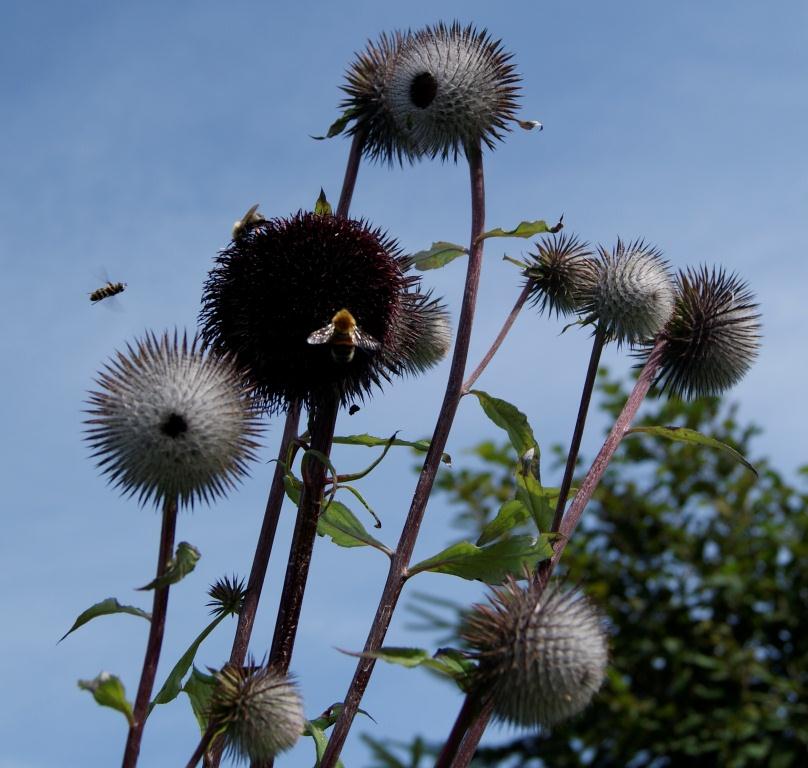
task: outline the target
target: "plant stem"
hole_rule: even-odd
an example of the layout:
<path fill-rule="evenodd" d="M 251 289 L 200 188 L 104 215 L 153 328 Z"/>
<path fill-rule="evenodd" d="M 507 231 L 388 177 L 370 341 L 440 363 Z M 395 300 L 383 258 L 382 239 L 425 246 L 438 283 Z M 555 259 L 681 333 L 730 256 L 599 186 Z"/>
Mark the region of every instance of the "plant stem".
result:
<path fill-rule="evenodd" d="M 451 764 L 451 768 L 467 768 L 473 758 L 486 727 L 491 717 L 493 709 L 493 701 L 489 699 L 483 706 L 477 717 L 471 725 L 466 733 L 465 737 L 461 743 L 454 760 Z"/>
<path fill-rule="evenodd" d="M 320 513 L 327 467 L 317 458 L 306 456 L 303 460 L 303 485 L 284 583 L 281 595 L 268 665 L 283 673 L 287 673 L 293 650 Z M 331 402 L 317 407 L 310 413 L 309 428 L 311 439 L 311 448 L 329 457 L 331 448 L 339 405 L 335 396 Z"/>
<path fill-rule="evenodd" d="M 356 183 L 358 171 L 366 136 L 364 131 L 357 131 L 354 135 L 350 150 L 345 172 L 342 189 L 337 209 L 336 216 L 341 217 L 347 217 Z"/>
<path fill-rule="evenodd" d="M 159 660 L 164 632 L 168 603 L 169 585 L 154 589 L 153 606 L 146 652 L 133 711 L 133 720 L 130 727 L 123 757 L 122 768 L 133 768 L 137 764 L 144 727 Z M 156 575 L 157 580 L 163 576 L 172 558 L 177 518 L 177 500 L 173 498 L 164 500 L 162 519 L 162 524 Z"/>
<path fill-rule="evenodd" d="M 551 532 L 557 532 L 560 527 L 573 477 L 595 381 L 601 355 L 606 339 L 602 328 L 599 325 L 595 332 L 591 354 L 584 384 L 577 418 L 567 459 L 563 478 L 552 525 Z"/>
<path fill-rule="evenodd" d="M 301 407 L 300 402 L 295 402 L 289 407 L 274 472 L 266 505 L 262 527 L 258 539 L 243 606 L 238 617 L 238 622 L 229 663 L 237 668 L 243 666 L 272 549 L 285 491 L 284 476 L 288 468 L 286 464 L 290 445 L 297 436 Z"/>
<path fill-rule="evenodd" d="M 381 647 L 406 578 L 409 564 L 428 500 L 461 396 L 478 289 L 484 241 L 477 238 L 484 231 L 485 199 L 482 154 L 479 145 L 468 150 L 470 177 L 472 215 L 470 252 L 463 298 L 454 351 L 444 399 L 437 420 L 434 432 L 395 553 L 392 558 L 385 586 L 365 646 L 365 652 L 374 652 Z M 358 663 L 343 706 L 321 761 L 321 768 L 334 768 L 376 663 L 372 658 L 361 658 Z"/>
<path fill-rule="evenodd" d="M 212 741 L 217 729 L 214 725 L 209 725 L 200 740 L 194 752 L 186 765 L 186 768 L 194 768 L 203 757 L 207 751 Z"/>
<path fill-rule="evenodd" d="M 450 733 L 436 761 L 434 768 L 451 768 L 458 749 L 470 725 L 474 722 L 476 715 L 480 711 L 476 697 L 471 692 L 467 694 Z"/>
<path fill-rule="evenodd" d="M 528 284 L 522 290 L 504 324 L 489 350 L 478 365 L 471 375 L 467 378 L 462 387 L 463 393 L 467 393 L 476 382 L 498 350 L 511 328 L 528 297 L 530 292 Z"/>

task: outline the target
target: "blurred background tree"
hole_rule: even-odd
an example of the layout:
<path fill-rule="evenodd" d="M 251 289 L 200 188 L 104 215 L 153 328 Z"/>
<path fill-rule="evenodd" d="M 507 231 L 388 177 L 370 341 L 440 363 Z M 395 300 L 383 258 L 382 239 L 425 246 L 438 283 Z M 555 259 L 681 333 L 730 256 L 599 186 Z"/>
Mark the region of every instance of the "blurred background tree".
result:
<path fill-rule="evenodd" d="M 627 438 L 616 455 L 562 560 L 568 583 L 577 584 L 607 612 L 611 627 L 611 661 L 607 681 L 592 705 L 577 718 L 548 732 L 520 736 L 501 746 L 481 746 L 472 766 L 571 768 L 581 766 L 651 767 L 674 766 L 772 766 L 779 768 L 808 765 L 808 495 L 761 459 L 755 460 L 759 478 L 722 452 L 641 435 Z M 484 441 L 473 449 L 479 468 L 442 472 L 438 485 L 447 503 L 456 508 L 457 526 L 476 535 L 513 493 L 513 455 L 507 446 Z M 677 400 L 649 401 L 642 425 L 682 425 L 719 439 L 747 456 L 758 427 L 738 421 L 737 408 L 714 397 L 687 403 Z M 419 768 L 430 765 L 440 744 L 425 745 L 422 738 L 398 746 L 365 737 L 375 754 L 374 768 Z M 421 595 L 412 608 L 427 628 L 455 641 L 462 608 L 439 598 Z M 599 408 L 615 418 L 628 394 L 622 384 L 603 375 Z M 808 476 L 808 466 L 803 466 L 796 481 Z"/>

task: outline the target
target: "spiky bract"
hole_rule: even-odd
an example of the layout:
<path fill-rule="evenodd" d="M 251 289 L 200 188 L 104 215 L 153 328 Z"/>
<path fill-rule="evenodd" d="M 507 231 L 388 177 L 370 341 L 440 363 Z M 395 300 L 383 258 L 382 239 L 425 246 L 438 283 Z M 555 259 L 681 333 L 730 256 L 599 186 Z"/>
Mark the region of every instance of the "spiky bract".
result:
<path fill-rule="evenodd" d="M 423 294 L 415 292 L 405 295 L 405 310 L 397 327 L 397 347 L 400 351 L 400 367 L 408 373 L 418 374 L 435 365 L 446 357 L 451 346 L 452 330 L 448 311 L 440 301 L 432 298 L 430 293 Z"/>
<path fill-rule="evenodd" d="M 240 613 L 246 594 L 244 579 L 237 579 L 235 575 L 231 577 L 225 576 L 210 587 L 208 594 L 211 599 L 206 605 L 211 608 L 211 613 L 218 615 L 234 615 Z"/>
<path fill-rule="evenodd" d="M 539 241 L 537 253 L 528 255 L 528 264 L 523 273 L 529 286 L 531 303 L 539 308 L 542 313 L 566 315 L 574 313 L 578 308 L 582 287 L 586 284 L 593 268 L 591 260 L 592 254 L 587 243 L 581 243 L 576 237 L 563 234 Z"/>
<path fill-rule="evenodd" d="M 202 354 L 195 337 L 189 344 L 185 335 L 180 342 L 175 331 L 174 336 L 148 334 L 108 363 L 96 379 L 101 389 L 90 393 L 86 436 L 100 467 L 110 482 L 128 494 L 136 494 L 142 503 L 177 499 L 181 505 L 190 505 L 199 500 L 208 501 L 226 492 L 246 471 L 247 462 L 254 459 L 255 437 L 259 429 L 244 378 L 230 359 Z"/>
<path fill-rule="evenodd" d="M 494 716 L 510 724 L 531 727 L 552 725 L 575 715 L 587 705 L 602 684 L 608 659 L 607 639 L 601 616 L 581 592 L 549 588 L 543 592 L 532 580 L 523 588 L 511 577 L 502 587 L 494 588 L 488 604 L 475 606 L 466 617 L 463 636 L 479 660 L 474 684 L 479 694 L 492 696 Z"/>
<path fill-rule="evenodd" d="M 310 213 L 300 213 L 289 218 L 257 222 L 219 255 L 206 283 L 200 320 L 203 340 L 216 351 L 230 353 L 247 370 L 260 402 L 270 410 L 281 409 L 299 399 L 312 408 L 335 397 L 343 404 L 363 397 L 390 376 L 412 368 L 413 327 L 420 329 L 417 312 L 422 311 L 417 277 L 409 274 L 410 260 L 401 255 L 395 242 L 363 221 Z M 308 344 L 311 333 L 327 327 L 336 313 L 347 308 L 362 333 L 380 343 L 380 349 L 355 348 L 350 361 L 335 359 L 330 343 Z"/>
<path fill-rule="evenodd" d="M 579 311 L 589 321 L 599 325 L 609 339 L 620 343 L 636 344 L 652 338 L 660 331 L 672 314 L 675 298 L 675 289 L 666 262 L 658 249 L 640 240 L 628 243 L 619 240 L 611 252 L 600 246 L 598 250 L 598 259 L 592 262 L 591 277 L 582 288 Z"/>
<path fill-rule="evenodd" d="M 215 674 L 216 686 L 211 697 L 207 713 L 209 722 L 223 728 L 224 748 L 229 757 L 258 764 L 269 761 L 276 755 L 291 748 L 298 741 L 306 722 L 300 696 L 292 678 L 264 666 L 257 666 L 250 662 L 244 667 L 226 666 Z"/>
<path fill-rule="evenodd" d="M 479 32 L 471 25 L 464 27 L 456 22 L 448 26 L 442 22 L 416 31 L 382 37 L 378 44 L 371 43 L 349 69 L 345 90 L 348 95 L 342 106 L 353 111 L 355 121 L 351 131 L 365 133 L 365 154 L 386 161 L 414 161 L 424 155 L 456 158 L 459 153 L 484 142 L 491 149 L 509 128 L 516 112 L 519 75 L 515 72 L 510 55 L 484 30 Z"/>
<path fill-rule="evenodd" d="M 760 316 L 754 295 L 746 283 L 734 274 L 728 274 L 722 269 L 710 269 L 703 265 L 700 269 L 688 269 L 677 276 L 677 295 L 674 313 L 663 332 L 665 343 L 662 347 L 657 383 L 672 394 L 689 398 L 719 394 L 734 385 L 745 375 L 757 356 L 761 334 Z"/>

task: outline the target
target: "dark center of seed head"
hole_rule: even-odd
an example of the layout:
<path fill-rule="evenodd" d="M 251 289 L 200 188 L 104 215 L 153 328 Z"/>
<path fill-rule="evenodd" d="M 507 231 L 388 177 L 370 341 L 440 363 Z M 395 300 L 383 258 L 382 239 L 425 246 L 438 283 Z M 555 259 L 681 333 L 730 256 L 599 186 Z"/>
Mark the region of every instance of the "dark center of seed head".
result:
<path fill-rule="evenodd" d="M 437 81 L 432 74 L 428 72 L 424 72 L 414 77 L 410 86 L 410 97 L 413 104 L 420 109 L 425 109 L 432 103 L 436 96 L 438 86 Z"/>
<path fill-rule="evenodd" d="M 188 431 L 188 424 L 186 420 L 182 415 L 175 413 L 170 413 L 160 426 L 160 431 L 171 439 L 175 438 Z"/>

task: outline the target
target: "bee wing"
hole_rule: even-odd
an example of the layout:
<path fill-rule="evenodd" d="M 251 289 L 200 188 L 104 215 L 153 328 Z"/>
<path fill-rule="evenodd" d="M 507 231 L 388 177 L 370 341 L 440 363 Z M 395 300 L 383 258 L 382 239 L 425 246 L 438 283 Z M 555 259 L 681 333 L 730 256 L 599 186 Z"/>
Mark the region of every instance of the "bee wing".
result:
<path fill-rule="evenodd" d="M 374 351 L 379 349 L 382 345 L 377 340 L 357 327 L 354 331 L 353 335 L 353 339 L 355 346 L 368 351 Z"/>
<path fill-rule="evenodd" d="M 333 337 L 335 330 L 335 325 L 331 323 L 320 329 L 315 331 L 308 336 L 307 343 L 315 345 L 328 343 Z"/>
<path fill-rule="evenodd" d="M 247 211 L 241 219 L 241 223 L 244 224 L 251 222 L 260 204 L 255 204 Z"/>

